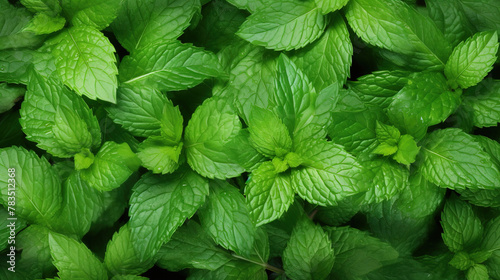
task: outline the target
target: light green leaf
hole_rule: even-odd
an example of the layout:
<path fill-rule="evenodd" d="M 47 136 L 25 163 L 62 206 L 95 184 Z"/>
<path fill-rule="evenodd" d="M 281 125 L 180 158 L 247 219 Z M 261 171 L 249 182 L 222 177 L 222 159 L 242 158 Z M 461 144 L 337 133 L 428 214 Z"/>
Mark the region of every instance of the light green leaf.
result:
<path fill-rule="evenodd" d="M 60 13 L 61 12 L 61 8 L 60 3 L 58 0 L 20 0 L 21 4 L 22 4 L 29 10 L 33 12 L 37 12 L 44 13 L 54 16 Z"/>
<path fill-rule="evenodd" d="M 369 44 L 400 54 L 397 59 L 403 59 L 403 65 L 409 66 L 421 70 L 442 70 L 451 51 L 451 47 L 435 24 L 431 19 L 419 13 L 414 9 L 406 4 L 402 1 L 394 0 L 351 0 L 347 6 L 346 12 L 346 16 L 350 25 L 359 37 Z"/>
<path fill-rule="evenodd" d="M 444 71 L 445 75 L 449 79 L 449 83 L 453 88 L 460 87 L 464 89 L 478 84 L 493 68 L 493 64 L 497 58 L 498 45 L 499 46 L 497 33 L 493 31 L 484 31 L 476 34 L 470 38 L 462 42 L 457 46 L 455 47 L 446 64 Z"/>
<path fill-rule="evenodd" d="M 485 127 L 496 126 L 500 121 L 500 81 L 491 79 L 485 79 L 476 86 L 469 89 L 464 93 L 462 104 L 464 106 L 465 110 L 471 112 L 472 116 L 472 121 L 475 126 L 480 128 Z"/>
<path fill-rule="evenodd" d="M 469 280 L 486 280 L 490 279 L 487 267 L 484 265 L 480 264 L 476 264 L 470 268 L 467 272 L 466 275 L 466 279 Z"/>
<path fill-rule="evenodd" d="M 53 17 L 45 13 L 37 13 L 31 20 L 29 24 L 22 31 L 30 31 L 38 35 L 49 34 L 61 30 L 64 26 L 66 22 L 63 17 Z"/>
<path fill-rule="evenodd" d="M 150 269 L 155 264 L 155 259 L 151 258 L 141 261 L 138 256 L 133 246 L 134 241 L 131 237 L 129 222 L 121 227 L 119 231 L 114 233 L 112 238 L 107 245 L 104 258 L 104 262 L 106 269 L 114 275 L 125 274 L 129 274 L 138 275 L 143 273 Z"/>
<path fill-rule="evenodd" d="M 259 152 L 271 158 L 274 156 L 283 157 L 292 149 L 292 141 L 287 128 L 279 118 L 271 111 L 254 106 L 248 121 L 251 143 Z"/>
<path fill-rule="evenodd" d="M 273 164 L 269 161 L 268 161 L 261 164 L 251 175 L 245 189 L 246 199 L 250 209 L 250 213 L 258 226 L 268 223 L 282 216 L 293 202 L 295 193 L 291 185 L 291 179 L 289 174 L 277 173 Z"/>
<path fill-rule="evenodd" d="M 20 147 L 12 146 L 12 147 L 0 149 L 0 174 L 1 201 L 6 209 L 9 205 L 8 192 L 12 192 L 12 186 L 15 185 L 15 214 L 31 223 L 35 223 L 45 225 L 50 224 L 51 220 L 60 208 L 62 203 L 61 188 L 61 182 L 55 171 L 48 162 L 46 158 L 40 158 L 33 152 Z M 8 172 L 12 167 L 15 172 Z"/>
<path fill-rule="evenodd" d="M 114 54 L 115 50 L 109 39 L 97 30 L 87 26 L 67 28 L 50 41 L 55 44 L 52 54 L 57 58 L 55 62 L 59 74 L 64 83 L 79 94 L 94 100 L 98 99 L 114 103 L 116 102 L 117 75 L 116 58 Z"/>
<path fill-rule="evenodd" d="M 147 87 L 135 87 L 119 86 L 117 93 L 117 103 L 105 108 L 113 120 L 135 136 L 142 137 L 157 136 L 161 135 L 162 125 L 165 127 L 166 137 L 175 145 L 180 139 L 182 132 L 182 117 L 178 108 L 173 106 L 172 102 L 163 94 L 155 89 Z"/>
<path fill-rule="evenodd" d="M 283 255 L 283 266 L 286 272 L 287 276 L 294 280 L 325 279 L 331 271 L 334 264 L 335 255 L 332 247 L 332 243 L 330 239 L 320 226 L 313 224 L 309 219 L 303 219 L 298 222 L 293 231 Z"/>
<path fill-rule="evenodd" d="M 319 91 L 336 82 L 343 84 L 345 83 L 350 74 L 350 67 L 352 63 L 353 47 L 350 39 L 348 30 L 346 25 L 340 14 L 334 14 L 331 22 L 325 32 L 318 40 L 307 46 L 293 53 L 291 58 L 300 69 L 309 77 L 315 88 Z M 323 1 L 324 4 L 330 1 Z"/>
<path fill-rule="evenodd" d="M 408 165 L 414 162 L 415 162 L 417 154 L 419 153 L 420 149 L 417 145 L 414 139 L 411 135 L 405 134 L 400 139 L 398 145 L 397 151 L 393 158 L 398 162 L 405 165 Z"/>
<path fill-rule="evenodd" d="M 257 10 L 241 25 L 237 35 L 253 44 L 276 50 L 289 50 L 301 48 L 317 39 L 322 34 L 326 24 L 326 20 L 314 2 L 310 1 L 301 1 L 285 0 L 283 1 L 266 3 L 262 8 Z"/>
<path fill-rule="evenodd" d="M 205 201 L 205 199 L 208 194 L 208 182 L 202 177 L 188 169 L 186 169 L 171 175 L 161 176 L 148 174 L 143 176 L 140 181 L 137 182 L 132 191 L 129 214 L 130 218 L 129 224 L 131 233 L 131 240 L 140 260 L 152 258 L 158 251 L 161 247 L 163 243 L 167 242 L 175 231 L 184 221 L 192 216 Z"/>
<path fill-rule="evenodd" d="M 74 155 L 84 148 L 97 147 L 101 141 L 100 129 L 97 120 L 88 106 L 83 99 L 63 86 L 61 82 L 55 79 L 46 79 L 34 71 L 30 73 L 30 80 L 26 94 L 20 111 L 21 117 L 20 122 L 28 139 L 32 141 L 37 142 L 37 146 L 56 156 L 66 158 Z"/>
<path fill-rule="evenodd" d="M 403 132 L 410 134 L 420 140 L 425 134 L 427 127 L 437 124 L 446 120 L 456 109 L 460 103 L 460 98 L 461 90 L 455 91 L 450 91 L 443 75 L 438 73 L 424 72 L 415 74 L 405 87 L 394 96 L 392 102 L 387 109 L 387 113 L 391 122 Z"/>
<path fill-rule="evenodd" d="M 179 41 L 170 41 L 172 42 L 151 45 L 147 48 L 141 49 L 124 58 L 120 66 L 120 83 L 141 87 L 144 86 L 152 87 L 162 91 L 175 91 L 182 90 L 193 87 L 197 85 L 207 78 L 219 76 L 222 72 L 219 62 L 215 54 L 189 44 L 183 44 Z"/>
<path fill-rule="evenodd" d="M 52 263 L 48 237 L 50 230 L 46 227 L 34 224 L 36 225 L 31 225 L 25 229 L 16 236 L 16 244 L 19 249 L 22 249 L 21 258 L 22 259 L 21 263 L 32 263 L 36 264 L 36 267 L 39 272 L 45 275 L 54 275 L 56 269 Z"/>
<path fill-rule="evenodd" d="M 131 174 L 137 170 L 140 165 L 140 161 L 137 157 L 131 150 L 127 143 L 123 143 L 119 144 L 109 141 L 104 143 L 95 157 L 93 162 L 88 168 L 79 171 L 81 176 L 88 184 L 97 189 L 103 191 L 109 191 L 118 187 L 128 179 Z"/>
<path fill-rule="evenodd" d="M 218 244 L 225 248 L 233 251 L 242 256 L 248 256 L 252 253 L 256 234 L 256 228 L 251 219 L 249 210 L 242 194 L 240 194 L 236 188 L 223 181 L 212 181 L 210 184 L 210 194 L 205 205 L 198 212 L 202 227 L 214 240 Z"/>
<path fill-rule="evenodd" d="M 188 27 L 193 16 L 201 7 L 199 0 L 151 0 L 138 2 L 133 0 L 124 0 L 117 17 L 112 26 L 114 33 L 121 45 L 130 52 L 136 51 L 154 43 L 161 43 L 177 39 L 182 33 L 185 28 Z"/>
<path fill-rule="evenodd" d="M 396 127 L 384 124 L 376 121 L 376 134 L 379 144 L 373 152 L 377 154 L 381 154 L 387 156 L 395 153 L 398 149 L 398 143 L 401 136 L 399 131 Z"/>
<path fill-rule="evenodd" d="M 231 156 L 230 151 L 226 149 L 226 145 L 240 133 L 241 129 L 241 124 L 238 117 L 234 111 L 224 99 L 214 98 L 209 98 L 202 105 L 198 107 L 192 116 L 186 128 L 184 137 L 187 161 L 194 170 L 205 177 L 222 179 L 226 178 L 235 177 L 241 174 L 244 170 L 240 165 L 235 162 L 235 158 Z"/>
<path fill-rule="evenodd" d="M 169 146 L 169 143 L 165 142 L 162 137 L 151 137 L 140 143 L 137 154 L 138 157 L 141 161 L 143 166 L 150 170 L 155 174 L 165 174 L 174 172 L 179 166 L 180 162 L 180 155 L 182 151 L 183 144 L 181 143 L 175 146 Z"/>
<path fill-rule="evenodd" d="M 300 167 L 292 169 L 292 186 L 298 194 L 308 202 L 323 206 L 331 205 L 336 205 L 339 200 L 362 191 L 358 178 L 361 171 L 361 167 L 356 161 L 354 157 L 346 152 L 342 147 L 326 140 L 314 140 L 304 141 L 297 146 L 295 152 L 302 158 L 304 162 Z"/>
<path fill-rule="evenodd" d="M 230 3 L 236 7 L 240 9 L 245 9 L 249 11 L 250 12 L 255 12 L 256 10 L 261 8 L 264 7 L 267 0 L 227 0 L 228 3 Z"/>
<path fill-rule="evenodd" d="M 347 4 L 349 0 L 315 0 L 317 6 L 321 11 L 322 14 L 327 14 L 331 12 L 333 12 L 340 9 Z"/>
<path fill-rule="evenodd" d="M 157 265 L 162 268 L 172 271 L 178 271 L 187 268 L 193 268 L 211 270 L 215 270 L 227 263 L 233 258 L 227 251 L 217 246 L 197 222 L 191 220 L 175 232 L 170 241 L 163 245 L 157 255 L 158 258 Z"/>
<path fill-rule="evenodd" d="M 376 159 L 367 160 L 361 163 L 364 168 L 365 175 L 363 183 L 368 184 L 368 187 L 365 200 L 371 203 L 390 199 L 399 193 L 407 186 L 409 174 L 408 170 L 404 167 L 386 158 L 374 158 Z"/>
<path fill-rule="evenodd" d="M 419 154 L 419 169 L 427 180 L 441 187 L 453 188 L 489 189 L 499 187 L 500 177 L 500 173 L 492 161 L 490 155 L 484 152 L 479 143 L 475 141 L 473 137 L 458 129 L 452 128 L 435 131 L 428 136 L 422 146 L 421 152 Z"/>
<path fill-rule="evenodd" d="M 108 279 L 106 270 L 104 266 L 84 244 L 63 235 L 55 233 L 49 233 L 49 245 L 54 264 L 58 270 L 58 276 L 63 279 L 94 279 L 98 280 L 102 279 L 104 280 Z"/>
<path fill-rule="evenodd" d="M 103 203 L 103 198 L 101 193 L 87 184 L 84 180 L 82 180 L 77 172 L 73 172 L 65 181 L 62 188 L 62 201 L 61 210 L 58 212 L 57 217 L 51 224 L 52 228 L 58 232 L 69 235 L 75 235 L 82 238 L 89 230 L 92 224 L 102 212 L 101 206 Z"/>
<path fill-rule="evenodd" d="M 61 0 L 63 12 L 70 23 L 74 26 L 86 26 L 93 27 L 99 30 L 106 28 L 116 17 L 122 2 L 121 0 Z"/>
<path fill-rule="evenodd" d="M 444 242 L 450 250 L 455 253 L 464 250 L 475 250 L 481 241 L 483 234 L 483 227 L 479 218 L 477 217 L 472 208 L 468 203 L 461 200 L 456 197 L 447 200 L 443 211 L 441 215 L 441 224 L 443 228 L 442 238 Z"/>
<path fill-rule="evenodd" d="M 394 261 L 398 258 L 398 252 L 388 244 L 376 238 L 371 236 L 366 232 L 354 228 L 346 227 L 340 227 L 336 228 L 326 227 L 324 229 L 328 235 L 333 245 L 333 249 L 335 254 L 335 262 L 329 279 L 358 279 Z"/>
<path fill-rule="evenodd" d="M 11 216 L 9 214 L 8 210 L 2 206 L 0 209 L 0 220 L 1 218 L 0 227 L 1 225 L 0 232 L 0 238 L 2 238 L 0 242 L 0 250 L 4 251 L 3 250 L 8 248 L 10 244 L 9 243 L 14 237 L 10 238 L 11 229 L 16 233 L 16 237 L 19 237 L 18 234 L 21 230 L 26 231 L 25 229 L 27 225 L 27 223 L 24 219 L 17 217 L 17 220 L 15 220 L 15 228 L 11 224 L 14 220 L 10 220 Z M 18 242 L 22 242 L 19 239 Z"/>

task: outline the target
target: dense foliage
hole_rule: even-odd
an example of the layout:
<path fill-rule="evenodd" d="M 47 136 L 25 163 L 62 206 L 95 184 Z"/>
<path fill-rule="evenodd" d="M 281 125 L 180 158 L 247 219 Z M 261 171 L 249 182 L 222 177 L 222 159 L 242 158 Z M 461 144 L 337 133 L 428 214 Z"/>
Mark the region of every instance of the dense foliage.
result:
<path fill-rule="evenodd" d="M 320 279 L 500 279 L 500 77 L 498 67 L 500 4 L 499 0 L 26 0 L 14 1 L 0 0 L 0 209 L 1 279 L 154 279 L 162 274 L 162 279 Z M 10 271 L 9 255 L 15 254 L 15 272 Z M 16 228 L 9 226 L 15 216 Z"/>

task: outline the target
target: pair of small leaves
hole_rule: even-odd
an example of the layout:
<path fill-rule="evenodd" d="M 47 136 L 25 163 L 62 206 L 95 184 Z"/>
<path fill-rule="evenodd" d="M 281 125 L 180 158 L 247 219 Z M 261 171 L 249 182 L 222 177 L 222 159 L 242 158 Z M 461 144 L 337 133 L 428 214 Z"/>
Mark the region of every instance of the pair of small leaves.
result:
<path fill-rule="evenodd" d="M 414 139 L 411 135 L 406 134 L 401 136 L 399 130 L 393 126 L 386 125 L 381 123 L 377 121 L 376 128 L 377 139 L 380 143 L 377 147 L 372 153 L 381 154 L 385 156 L 393 155 L 394 154 L 393 158 L 398 162 L 405 165 L 408 165 L 414 162 L 418 153 L 420 149 L 417 145 Z"/>

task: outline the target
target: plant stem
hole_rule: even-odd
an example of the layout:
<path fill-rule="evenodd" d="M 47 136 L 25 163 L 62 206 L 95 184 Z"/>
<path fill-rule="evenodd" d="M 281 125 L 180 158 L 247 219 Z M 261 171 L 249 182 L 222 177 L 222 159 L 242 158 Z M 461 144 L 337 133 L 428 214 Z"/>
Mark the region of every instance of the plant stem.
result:
<path fill-rule="evenodd" d="M 235 258 L 246 261 L 252 263 L 262 266 L 266 269 L 273 272 L 280 274 L 286 273 L 285 272 L 285 271 L 281 269 L 274 266 L 270 265 L 267 263 L 262 263 L 248 259 L 244 257 L 240 256 L 236 254 L 232 254 Z"/>

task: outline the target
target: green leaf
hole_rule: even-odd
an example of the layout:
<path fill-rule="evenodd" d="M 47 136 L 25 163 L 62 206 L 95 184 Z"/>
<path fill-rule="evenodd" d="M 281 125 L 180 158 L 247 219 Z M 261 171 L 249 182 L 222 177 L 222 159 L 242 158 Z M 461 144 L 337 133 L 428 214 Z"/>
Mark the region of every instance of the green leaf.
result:
<path fill-rule="evenodd" d="M 0 50 L 24 48 L 27 47 L 32 48 L 36 48 L 43 42 L 44 36 L 39 36 L 29 31 L 24 31 L 24 29 L 29 23 L 32 17 L 32 15 L 27 9 L 14 7 L 7 1 L 2 1 L 0 13 L 0 24 L 2 27 L 0 31 Z"/>
<path fill-rule="evenodd" d="M 500 90 L 500 81 L 491 79 L 485 79 L 479 83 L 476 87 L 473 87 L 466 91 L 463 97 L 462 105 L 464 106 L 465 110 L 471 112 L 472 116 L 472 121 L 475 126 L 480 128 L 485 127 L 496 126 L 500 121 L 500 95 L 497 94 Z"/>
<path fill-rule="evenodd" d="M 250 213 L 258 226 L 268 223 L 282 216 L 293 202 L 295 193 L 291 185 L 291 179 L 289 174 L 277 173 L 273 164 L 269 161 L 263 163 L 254 171 L 252 173 L 245 188 L 245 195 L 250 209 Z"/>
<path fill-rule="evenodd" d="M 450 250 L 455 253 L 464 250 L 473 250 L 480 244 L 483 234 L 483 227 L 479 219 L 474 212 L 472 208 L 468 203 L 461 200 L 456 197 L 447 200 L 443 211 L 441 215 L 441 224 L 443 228 L 443 232 L 442 237 L 444 242 Z"/>
<path fill-rule="evenodd" d="M 175 91 L 182 90 L 196 86 L 208 78 L 218 76 L 222 73 L 218 59 L 214 54 L 189 44 L 183 44 L 179 41 L 170 41 L 172 42 L 151 45 L 147 48 L 140 49 L 125 57 L 120 65 L 120 83 L 141 87 L 144 86 L 153 87 L 162 91 Z"/>
<path fill-rule="evenodd" d="M 121 0 L 107 0 L 103 1 L 99 0 L 62 0 L 61 3 L 63 11 L 71 25 L 76 26 L 88 26 L 101 30 L 107 27 L 116 17 L 121 4 Z"/>
<path fill-rule="evenodd" d="M 30 80 L 26 94 L 20 111 L 21 117 L 20 122 L 26 135 L 29 140 L 36 142 L 38 147 L 46 150 L 53 155 L 65 158 L 73 156 L 82 149 L 99 146 L 101 140 L 100 129 L 97 120 L 83 99 L 64 87 L 60 81 L 51 78 L 46 79 L 34 71 L 31 71 Z"/>
<path fill-rule="evenodd" d="M 58 270 L 58 276 L 63 279 L 94 279 L 98 280 L 101 279 L 105 280 L 108 279 L 106 270 L 104 266 L 85 245 L 75 240 L 60 234 L 54 233 L 49 233 L 49 245 L 54 265 Z"/>
<path fill-rule="evenodd" d="M 441 187 L 453 188 L 489 189 L 494 188 L 499 186 L 500 178 L 500 173 L 492 161 L 490 155 L 484 152 L 479 143 L 475 141 L 473 137 L 458 129 L 452 128 L 435 131 L 428 135 L 422 146 L 421 152 L 419 154 L 419 169 L 427 180 Z"/>
<path fill-rule="evenodd" d="M 61 188 L 61 182 L 55 171 L 48 162 L 46 158 L 40 158 L 33 152 L 20 147 L 12 146 L 12 147 L 0 149 L 0 164 L 1 200 L 3 205 L 7 208 L 10 195 L 13 186 L 15 186 L 15 214 L 31 223 L 35 223 L 45 225 L 50 224 L 51 220 L 60 208 L 62 203 Z M 10 170 L 15 172 L 8 172 Z"/>
<path fill-rule="evenodd" d="M 331 205 L 335 205 L 344 198 L 361 192 L 358 176 L 361 171 L 361 166 L 358 164 L 353 156 L 349 154 L 340 146 L 328 141 L 318 139 L 306 141 L 298 144 L 295 152 L 305 161 L 301 166 L 292 170 L 292 185 L 297 193 L 308 202 L 323 206 Z"/>
<path fill-rule="evenodd" d="M 334 264 L 335 255 L 331 240 L 321 227 L 312 223 L 311 220 L 303 219 L 298 222 L 293 231 L 291 237 L 283 254 L 283 265 L 288 277 L 294 280 L 321 279 L 326 279 Z"/>
<path fill-rule="evenodd" d="M 0 238 L 2 238 L 0 242 L 0 250 L 8 249 L 9 241 L 12 242 L 13 237 L 10 239 L 10 235 L 12 229 L 16 234 L 16 237 L 18 237 L 18 234 L 21 230 L 26 231 L 27 222 L 21 218 L 17 218 L 15 225 L 15 228 L 13 228 L 11 222 L 9 213 L 7 209 L 8 208 L 0 207 L 0 220 L 1 218 L 0 227 L 1 225 L 0 232 Z M 22 242 L 19 239 L 18 242 Z"/>
<path fill-rule="evenodd" d="M 88 26 L 80 26 L 66 29 L 50 41 L 55 45 L 52 51 L 53 56 L 57 58 L 55 62 L 59 74 L 64 83 L 79 94 L 84 95 L 93 100 L 99 99 L 113 103 L 117 102 L 116 101 L 117 76 L 118 72 L 116 65 L 115 49 L 108 39 L 100 32 Z"/>
<path fill-rule="evenodd" d="M 198 107 L 192 116 L 185 130 L 185 136 L 184 136 L 187 161 L 193 170 L 206 177 L 223 179 L 238 176 L 244 171 L 242 167 L 235 162 L 235 158 L 231 156 L 230 151 L 226 150 L 226 145 L 240 133 L 241 129 L 241 124 L 238 117 L 232 108 L 227 104 L 225 100 L 217 98 L 209 98 L 202 105 Z"/>
<path fill-rule="evenodd" d="M 445 37 L 452 46 L 456 46 L 460 42 L 473 35 L 473 26 L 467 18 L 463 8 L 461 6 L 460 1 L 450 0 L 426 0 L 426 6 L 429 11 L 429 15 L 434 21 Z"/>
<path fill-rule="evenodd" d="M 179 139 L 182 133 L 182 117 L 178 108 L 173 106 L 172 102 L 163 94 L 155 89 L 147 87 L 134 87 L 120 86 L 117 91 L 117 103 L 105 108 L 111 118 L 115 122 L 120 125 L 135 136 L 142 137 L 157 136 L 161 135 L 162 123 L 168 132 L 175 132 L 169 138 L 174 142 Z"/>
<path fill-rule="evenodd" d="M 107 245 L 104 258 L 104 262 L 106 269 L 114 275 L 125 274 L 132 274 L 136 275 L 144 273 L 154 265 L 155 259 L 151 258 L 141 261 L 138 256 L 133 246 L 134 241 L 131 237 L 129 222 L 121 227 L 119 231 L 114 233 L 112 238 Z"/>
<path fill-rule="evenodd" d="M 116 275 L 110 280 L 147 280 L 150 278 L 140 276 L 132 275 Z"/>
<path fill-rule="evenodd" d="M 17 102 L 23 97 L 26 91 L 23 87 L 11 86 L 9 84 L 5 83 L 0 83 L 0 114 L 9 111 L 15 104 Z"/>
<path fill-rule="evenodd" d="M 240 194 L 236 188 L 225 182 L 221 181 L 212 181 L 210 184 L 210 194 L 205 205 L 198 212 L 202 227 L 214 240 L 218 244 L 225 248 L 233 251 L 242 256 L 247 256 L 252 252 L 256 234 L 256 228 L 251 219 L 249 210 L 246 204 L 244 197 Z"/>
<path fill-rule="evenodd" d="M 335 255 L 335 263 L 328 279 L 358 279 L 392 262 L 398 258 L 399 253 L 388 244 L 376 238 L 371 236 L 366 232 L 354 228 L 346 227 L 340 227 L 336 228 L 328 227 L 323 228 L 332 242 Z"/>
<path fill-rule="evenodd" d="M 61 8 L 60 3 L 58 0 L 20 0 L 21 4 L 23 5 L 29 10 L 33 12 L 37 12 L 44 13 L 54 16 L 60 13 L 61 12 Z"/>
<path fill-rule="evenodd" d="M 131 0 L 125 0 L 119 11 L 118 15 L 112 26 L 115 35 L 122 46 L 130 52 L 141 49 L 153 43 L 157 43 L 169 41 L 177 39 L 182 33 L 185 28 L 188 27 L 193 16 L 201 8 L 199 0 L 151 0 L 138 2 Z"/>
<path fill-rule="evenodd" d="M 265 269 L 262 265 L 240 260 L 232 260 L 219 268 L 213 271 L 201 270 L 197 270 L 190 274 L 189 280 L 248 280 L 246 279 L 264 280 L 268 279 L 267 274 Z"/>
<path fill-rule="evenodd" d="M 467 280 L 485 280 L 490 279 L 488 272 L 488 270 L 486 266 L 481 264 L 477 264 L 473 266 L 472 266 L 467 272 L 466 276 Z"/>
<path fill-rule="evenodd" d="M 18 248 L 22 250 L 21 258 L 23 263 L 32 263 L 36 264 L 36 268 L 44 275 L 54 275 L 56 269 L 52 263 L 48 237 L 50 230 L 44 226 L 36 225 L 30 225 L 16 236 L 16 244 Z"/>
<path fill-rule="evenodd" d="M 157 255 L 158 258 L 157 265 L 162 268 L 172 271 L 178 271 L 187 268 L 193 268 L 211 270 L 215 270 L 229 262 L 233 257 L 225 250 L 217 246 L 197 222 L 191 220 L 175 232 L 170 241 L 163 245 Z"/>
<path fill-rule="evenodd" d="M 399 193 L 407 186 L 409 174 L 408 170 L 404 167 L 386 158 L 375 158 L 375 159 L 364 161 L 362 164 L 365 173 L 363 182 L 369 186 L 367 191 L 365 200 L 372 203 L 390 199 Z"/>
<path fill-rule="evenodd" d="M 137 156 L 141 161 L 143 166 L 150 170 L 155 174 L 165 174 L 174 172 L 179 167 L 180 161 L 180 157 L 182 150 L 183 144 L 181 143 L 175 146 L 170 146 L 160 137 L 151 137 L 143 141 L 139 146 Z"/>
<path fill-rule="evenodd" d="M 256 45 L 276 50 L 287 50 L 298 49 L 312 42 L 321 36 L 327 22 L 313 1 L 302 1 L 285 0 L 283 1 L 266 3 L 266 5 L 252 13 L 242 25 L 236 34 L 242 38 Z"/>
<path fill-rule="evenodd" d="M 422 70 L 442 70 L 451 51 L 451 47 L 442 34 L 431 19 L 419 13 L 414 9 L 401 1 L 395 0 L 351 0 L 346 8 L 346 17 L 350 25 L 359 37 L 366 42 L 372 45 L 400 54 L 399 59 L 403 59 L 403 65 Z"/>
<path fill-rule="evenodd" d="M 394 96 L 392 102 L 387 109 L 387 113 L 391 121 L 403 132 L 410 134 L 420 140 L 425 134 L 427 127 L 437 124 L 446 120 L 456 109 L 460 103 L 460 97 L 461 91 L 450 91 L 443 75 L 438 73 L 423 72 L 415 74 L 405 87 Z"/>
<path fill-rule="evenodd" d="M 248 121 L 251 143 L 260 153 L 272 158 L 274 156 L 282 157 L 292 150 L 292 141 L 287 128 L 279 118 L 271 111 L 258 107 L 254 107 L 251 113 Z"/>
<path fill-rule="evenodd" d="M 152 258 L 158 251 L 161 247 L 163 243 L 167 242 L 175 231 L 186 219 L 190 218 L 205 201 L 205 199 L 208 194 L 208 182 L 202 177 L 188 169 L 170 175 L 164 176 L 151 175 L 151 174 L 143 176 L 134 186 L 130 200 L 130 208 L 129 213 L 130 219 L 129 223 L 131 235 L 131 240 L 140 260 Z"/>
<path fill-rule="evenodd" d="M 92 224 L 98 217 L 101 213 L 102 210 L 100 206 L 103 204 L 103 198 L 101 193 L 87 184 L 84 180 L 82 180 L 77 172 L 73 172 L 65 181 L 62 188 L 62 201 L 61 210 L 58 212 L 57 217 L 51 224 L 52 228 L 60 233 L 82 237 L 88 232 Z"/>
<path fill-rule="evenodd" d="M 398 149 L 398 143 L 400 139 L 401 135 L 399 131 L 396 127 L 384 124 L 376 121 L 376 131 L 377 139 L 380 144 L 377 147 L 373 152 L 377 154 L 381 154 L 387 156 L 395 153 Z"/>
<path fill-rule="evenodd" d="M 236 7 L 240 9 L 244 9 L 249 11 L 250 12 L 254 12 L 258 9 L 262 8 L 265 5 L 266 1 L 267 0 L 227 0 L 228 3 L 230 3 Z"/>
<path fill-rule="evenodd" d="M 458 2 L 460 3 L 462 8 L 467 16 L 469 21 L 473 24 L 476 29 L 480 31 L 493 30 L 500 32 L 500 24 L 498 20 L 498 16 L 500 15 L 500 5 L 497 1 L 493 0 L 459 0 Z"/>
<path fill-rule="evenodd" d="M 340 9 L 347 4 L 349 0 L 315 0 L 317 6 L 321 11 L 322 14 L 327 14 L 331 12 L 333 12 Z"/>
<path fill-rule="evenodd" d="M 28 71 L 30 63 L 33 59 L 33 51 L 29 50 L 14 50 L 10 51 L 0 51 L 0 79 L 5 82 L 17 84 L 28 84 L 29 71 Z"/>
<path fill-rule="evenodd" d="M 484 235 L 481 241 L 481 248 L 484 250 L 494 251 L 500 249 L 500 218 L 496 217 L 488 222 L 485 227 L 484 231 Z"/>
<path fill-rule="evenodd" d="M 493 31 L 484 31 L 476 34 L 470 38 L 462 42 L 454 49 L 447 62 L 444 71 L 446 76 L 449 80 L 449 84 L 455 88 L 459 86 L 462 88 L 467 88 L 478 84 L 493 68 L 493 64 L 497 58 L 498 45 L 499 46 L 497 33 Z"/>
<path fill-rule="evenodd" d="M 396 153 L 393 158 L 398 162 L 405 165 L 409 165 L 414 162 L 415 162 L 417 154 L 419 153 L 420 149 L 414 139 L 411 135 L 405 134 L 400 139 L 398 145 L 398 149 Z"/>
<path fill-rule="evenodd" d="M 311 80 L 317 91 L 319 91 L 336 82 L 343 84 L 345 83 L 350 74 L 350 67 L 352 63 L 353 47 L 349 37 L 349 33 L 346 25 L 340 14 L 334 14 L 332 21 L 322 36 L 316 41 L 310 44 L 305 47 L 294 52 L 291 58 L 295 63 Z M 326 3 L 330 1 L 322 1 Z"/>
<path fill-rule="evenodd" d="M 61 30 L 64 26 L 66 22 L 63 17 L 53 17 L 45 13 L 37 13 L 32 19 L 28 25 L 22 31 L 29 31 L 35 33 L 36 35 L 49 34 Z"/>
<path fill-rule="evenodd" d="M 81 176 L 88 184 L 97 189 L 103 191 L 109 191 L 118 187 L 128 179 L 131 174 L 137 170 L 140 165 L 140 161 L 137 157 L 131 150 L 127 143 L 123 143 L 119 144 L 109 141 L 104 143 L 95 157 L 93 163 L 88 168 L 79 171 Z"/>

